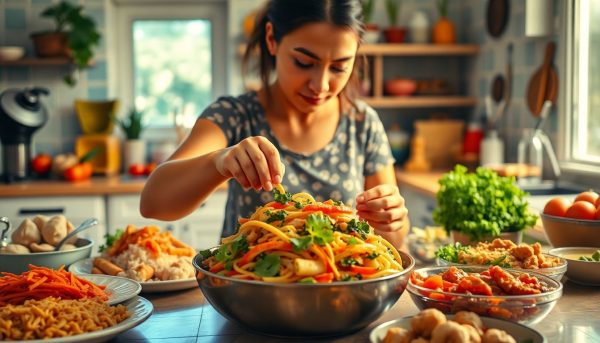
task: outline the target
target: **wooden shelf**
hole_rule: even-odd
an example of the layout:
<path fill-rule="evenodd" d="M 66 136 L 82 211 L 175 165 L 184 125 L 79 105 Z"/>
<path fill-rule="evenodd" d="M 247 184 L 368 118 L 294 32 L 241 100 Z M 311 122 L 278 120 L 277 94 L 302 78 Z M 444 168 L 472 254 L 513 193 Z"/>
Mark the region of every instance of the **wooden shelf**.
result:
<path fill-rule="evenodd" d="M 470 44 L 453 44 L 449 45 L 431 44 L 412 44 L 408 43 L 394 44 L 381 43 L 383 44 L 365 44 L 359 48 L 359 52 L 367 55 L 374 56 L 438 56 L 461 55 L 474 55 L 478 54 L 480 49 L 478 45 Z"/>
<path fill-rule="evenodd" d="M 477 102 L 476 98 L 465 96 L 414 96 L 404 97 L 385 96 L 381 97 L 366 97 L 362 99 L 374 108 L 423 108 L 446 107 L 466 107 L 475 106 Z"/>
<path fill-rule="evenodd" d="M 19 60 L 11 61 L 6 61 L 0 60 L 0 66 L 52 66 L 69 65 L 73 63 L 71 59 L 67 58 L 24 58 Z"/>

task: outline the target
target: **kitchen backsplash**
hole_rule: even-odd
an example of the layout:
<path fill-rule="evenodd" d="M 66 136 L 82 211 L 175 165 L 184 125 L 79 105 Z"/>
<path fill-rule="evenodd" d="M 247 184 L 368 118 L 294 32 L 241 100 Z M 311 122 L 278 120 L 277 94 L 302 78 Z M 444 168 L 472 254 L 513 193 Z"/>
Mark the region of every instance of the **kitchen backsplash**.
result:
<path fill-rule="evenodd" d="M 506 62 L 506 48 L 509 43 L 514 45 L 513 64 L 512 105 L 500 124 L 500 133 L 506 142 L 506 161 L 516 161 L 516 146 L 523 128 L 533 127 L 535 122 L 528 110 L 524 99 L 528 80 L 542 62 L 546 42 L 552 39 L 557 42 L 557 51 L 561 50 L 561 42 L 557 41 L 557 36 L 540 38 L 525 37 L 525 1 L 511 1 L 507 28 L 499 39 L 492 38 L 487 32 L 485 24 L 487 1 L 475 0 L 452 0 L 449 9 L 449 17 L 456 25 L 458 42 L 480 44 L 481 50 L 480 55 L 456 67 L 456 73 L 450 76 L 464 81 L 462 87 L 479 99 L 477 108 L 460 110 L 458 116 L 466 120 L 483 112 L 483 98 L 489 93 L 493 77 L 498 73 L 504 73 Z M 62 78 L 68 70 L 67 66 L 29 67 L 0 67 L 0 90 L 36 85 L 50 88 L 51 94 L 46 100 L 50 114 L 50 121 L 33 136 L 35 151 L 54 153 L 72 151 L 75 137 L 80 134 L 79 125 L 72 106 L 74 99 L 105 99 L 112 96 L 108 88 L 108 65 L 105 40 L 101 40 L 95 59 L 95 65 L 80 74 L 80 80 L 76 88 L 70 88 L 63 83 Z M 33 55 L 29 32 L 52 28 L 52 21 L 40 18 L 39 13 L 50 4 L 58 1 L 50 0 L 0 0 L 0 45 L 20 45 L 26 47 L 28 55 Z M 239 93 L 242 89 L 237 45 L 243 42 L 241 29 L 244 16 L 257 7 L 254 0 L 228 0 L 228 42 L 235 42 L 228 50 L 229 65 L 228 88 L 233 93 Z M 434 0 L 404 0 L 401 7 L 400 24 L 406 26 L 414 13 L 418 10 L 425 12 L 431 24 L 438 18 Z M 429 116 L 428 111 L 394 110 L 381 110 L 382 118 L 387 123 L 392 121 L 409 130 L 414 119 Z M 84 6 L 84 11 L 95 19 L 101 33 L 105 32 L 106 26 L 107 2 L 103 0 L 72 0 Z M 386 26 L 387 20 L 383 1 L 377 1 L 374 21 Z M 559 0 L 553 0 L 556 33 L 559 29 L 562 8 Z M 555 111 L 548 120 L 547 128 L 553 137 L 556 132 L 557 120 Z M 559 79 L 563 74 L 559 67 Z M 467 73 L 467 77 L 458 73 Z"/>

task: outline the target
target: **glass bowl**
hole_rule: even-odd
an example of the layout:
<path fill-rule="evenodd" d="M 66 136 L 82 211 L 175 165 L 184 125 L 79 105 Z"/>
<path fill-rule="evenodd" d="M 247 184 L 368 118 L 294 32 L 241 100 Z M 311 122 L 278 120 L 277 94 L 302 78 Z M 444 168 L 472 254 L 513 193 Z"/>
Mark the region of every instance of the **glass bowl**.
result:
<path fill-rule="evenodd" d="M 446 314 L 453 314 L 460 311 L 472 311 L 482 316 L 493 317 L 512 321 L 527 325 L 535 324 L 544 319 L 553 308 L 562 294 L 563 288 L 561 283 L 545 275 L 531 272 L 512 270 L 506 270 L 514 276 L 522 274 L 529 274 L 535 277 L 551 291 L 530 295 L 497 295 L 491 296 L 454 293 L 430 289 L 414 284 L 411 276 L 406 289 L 419 309 L 436 308 Z M 451 268 L 447 266 L 422 268 L 412 272 L 427 277 L 440 274 Z M 488 266 L 465 266 L 460 269 L 470 273 L 478 273 L 488 270 Z"/>

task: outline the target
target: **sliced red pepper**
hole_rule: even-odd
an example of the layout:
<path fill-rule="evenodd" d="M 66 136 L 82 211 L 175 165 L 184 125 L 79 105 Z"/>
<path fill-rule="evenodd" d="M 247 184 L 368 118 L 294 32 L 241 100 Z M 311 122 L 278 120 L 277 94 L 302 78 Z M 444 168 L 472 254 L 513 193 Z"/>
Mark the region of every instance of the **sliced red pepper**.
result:
<path fill-rule="evenodd" d="M 244 255 L 242 257 L 238 262 L 238 266 L 242 266 L 248 263 L 253 260 L 256 256 L 265 251 L 272 250 L 280 250 L 291 251 L 292 247 L 291 243 L 287 242 L 277 241 L 270 241 L 263 243 L 259 244 L 253 247 Z"/>
<path fill-rule="evenodd" d="M 325 214 L 340 213 L 345 213 L 350 214 L 352 213 L 352 209 L 348 207 L 344 206 L 331 205 L 323 204 L 308 204 L 310 205 L 306 205 L 303 209 L 304 212 L 317 212 L 321 211 Z"/>
<path fill-rule="evenodd" d="M 293 202 L 289 202 L 285 204 L 284 204 L 277 202 L 271 202 L 267 204 L 266 203 L 265 207 L 270 207 L 276 209 L 283 209 L 289 206 L 293 206 L 294 204 Z"/>
<path fill-rule="evenodd" d="M 327 283 L 332 282 L 332 281 L 334 277 L 333 273 L 329 272 L 328 273 L 324 273 L 314 276 L 315 281 L 319 283 Z"/>
<path fill-rule="evenodd" d="M 377 268 L 373 267 L 368 267 L 352 265 L 350 268 L 352 272 L 357 273 L 363 275 L 369 275 L 373 274 L 377 272 Z"/>
<path fill-rule="evenodd" d="M 225 268 L 225 264 L 223 262 L 219 262 L 213 266 L 208 270 L 213 273 L 217 273 Z"/>
<path fill-rule="evenodd" d="M 442 290 L 443 288 L 443 284 L 444 280 L 443 280 L 441 275 L 432 275 L 426 279 L 423 285 L 423 287 L 430 289 L 438 290 Z"/>

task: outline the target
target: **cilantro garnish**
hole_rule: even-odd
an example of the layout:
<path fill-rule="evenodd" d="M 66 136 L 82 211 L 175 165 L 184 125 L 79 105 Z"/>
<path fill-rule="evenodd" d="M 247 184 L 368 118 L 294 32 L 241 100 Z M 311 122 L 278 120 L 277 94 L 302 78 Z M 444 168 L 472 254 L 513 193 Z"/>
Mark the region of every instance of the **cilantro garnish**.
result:
<path fill-rule="evenodd" d="M 273 189 L 273 191 L 274 201 L 282 204 L 286 204 L 291 201 L 292 195 L 288 192 L 282 193 L 277 190 L 278 189 Z"/>
<path fill-rule="evenodd" d="M 310 235 L 315 243 L 322 246 L 328 243 L 333 241 L 333 228 L 331 223 L 328 218 L 321 214 L 314 214 L 314 213 L 307 216 L 305 224 L 305 229 Z"/>
<path fill-rule="evenodd" d="M 215 254 L 216 261 L 225 262 L 225 270 L 231 270 L 233 261 L 237 256 L 237 255 L 247 251 L 248 249 L 248 243 L 245 235 L 241 235 L 232 241 L 223 245 L 219 248 Z"/>
<path fill-rule="evenodd" d="M 108 233 L 104 235 L 104 236 L 106 240 L 106 244 L 104 244 L 99 247 L 99 252 L 103 252 L 113 245 L 115 241 L 116 241 L 123 235 L 124 231 L 123 229 L 117 229 L 114 235 L 113 233 L 112 235 Z"/>
<path fill-rule="evenodd" d="M 284 221 L 287 214 L 286 211 L 282 210 L 274 212 L 267 210 L 269 211 L 265 211 L 265 214 L 269 217 L 266 219 L 266 223 L 270 223 L 278 221 Z"/>
<path fill-rule="evenodd" d="M 367 234 L 369 234 L 370 230 L 370 228 L 369 224 L 365 221 L 357 221 L 353 219 L 349 222 L 348 223 L 347 228 L 350 232 L 354 232 L 361 236 L 364 240 L 365 239 Z"/>
<path fill-rule="evenodd" d="M 273 254 L 267 254 L 258 259 L 255 266 L 255 274 L 265 277 L 271 277 L 275 276 L 279 273 L 280 263 L 280 256 Z"/>
<path fill-rule="evenodd" d="M 303 236 L 301 237 L 295 238 L 291 238 L 290 240 L 292 244 L 294 251 L 297 252 L 308 249 L 312 243 L 312 237 L 310 236 Z"/>

